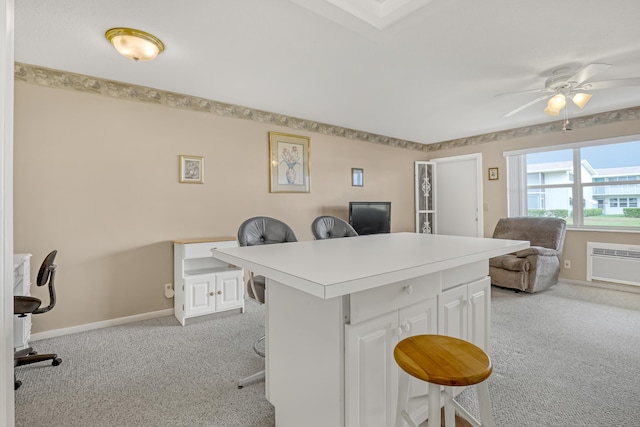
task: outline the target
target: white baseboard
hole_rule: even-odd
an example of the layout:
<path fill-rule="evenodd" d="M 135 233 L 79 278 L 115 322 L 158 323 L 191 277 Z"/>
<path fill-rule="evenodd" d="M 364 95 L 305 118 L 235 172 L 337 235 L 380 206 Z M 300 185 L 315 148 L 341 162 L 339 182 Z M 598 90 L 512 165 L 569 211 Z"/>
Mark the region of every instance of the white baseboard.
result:
<path fill-rule="evenodd" d="M 44 339 L 57 337 L 75 333 L 114 326 L 145 320 L 172 315 L 174 314 L 174 309 L 172 308 L 141 314 L 124 317 L 98 322 L 81 325 L 31 334 L 30 342 Z"/>
<path fill-rule="evenodd" d="M 598 288 L 618 291 L 631 293 L 640 294 L 640 287 L 638 286 L 597 281 L 583 281 L 579 280 L 567 279 L 560 278 L 559 281 L 561 282 L 578 285 Z"/>

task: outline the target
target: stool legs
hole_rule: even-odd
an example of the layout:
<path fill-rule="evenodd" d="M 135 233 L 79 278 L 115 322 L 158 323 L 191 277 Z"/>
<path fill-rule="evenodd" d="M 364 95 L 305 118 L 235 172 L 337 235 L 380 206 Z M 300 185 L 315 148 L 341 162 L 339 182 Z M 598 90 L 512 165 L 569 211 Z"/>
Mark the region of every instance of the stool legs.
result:
<path fill-rule="evenodd" d="M 445 398 L 444 401 L 445 426 L 455 426 L 455 408 L 452 403 L 454 394 L 454 387 L 444 387 Z"/>
<path fill-rule="evenodd" d="M 492 414 L 490 402 L 489 391 L 487 381 L 481 383 L 476 385 L 476 388 L 479 402 L 480 416 L 483 424 L 481 425 L 488 427 L 494 427 L 494 420 Z"/>
<path fill-rule="evenodd" d="M 440 385 L 432 383 L 428 383 L 428 418 L 427 427 L 440 427 L 441 423 L 440 414 L 441 407 L 440 405 L 441 389 Z"/>
<path fill-rule="evenodd" d="M 487 381 L 474 385 L 477 392 L 481 423 L 470 414 L 467 410 L 454 400 L 454 387 L 444 387 L 444 404 L 445 426 L 452 427 L 456 426 L 455 419 L 455 415 L 456 411 L 473 426 L 490 427 L 494 427 L 494 420 L 492 414 L 490 402 L 489 391 Z M 402 370 L 399 371 L 399 380 L 398 399 L 397 403 L 395 427 L 403 427 L 407 425 L 410 427 L 418 427 L 411 418 L 407 410 L 410 384 L 410 376 Z M 428 409 L 429 417 L 427 421 L 427 427 L 440 427 L 441 423 L 440 409 L 441 386 L 433 383 L 428 383 Z"/>
<path fill-rule="evenodd" d="M 396 409 L 396 418 L 395 427 L 405 427 L 405 422 L 411 427 L 418 427 L 409 416 L 407 409 L 409 397 L 410 377 L 406 372 L 401 369 L 399 371 L 399 382 L 398 397 Z"/>

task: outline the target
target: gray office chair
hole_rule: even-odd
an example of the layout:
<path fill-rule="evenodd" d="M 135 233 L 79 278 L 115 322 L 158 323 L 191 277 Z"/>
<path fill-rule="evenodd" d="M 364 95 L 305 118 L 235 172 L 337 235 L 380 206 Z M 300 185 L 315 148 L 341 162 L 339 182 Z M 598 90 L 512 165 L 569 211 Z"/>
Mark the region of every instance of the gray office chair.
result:
<path fill-rule="evenodd" d="M 25 317 L 29 314 L 41 314 L 49 311 L 56 305 L 55 282 L 55 275 L 57 266 L 53 264 L 58 250 L 54 250 L 46 256 L 39 270 L 36 283 L 38 287 L 48 284 L 49 295 L 50 301 L 48 307 L 40 308 L 42 301 L 37 298 L 29 296 L 14 296 L 14 314 L 20 317 Z M 63 361 L 55 354 L 39 354 L 30 347 L 19 350 L 14 353 L 14 367 L 51 360 L 52 366 L 59 366 Z M 16 390 L 21 386 L 22 382 L 16 379 L 14 374 L 14 390 Z"/>
<path fill-rule="evenodd" d="M 351 237 L 358 236 L 358 234 L 349 223 L 339 218 L 331 216 L 321 216 L 312 221 L 311 230 L 314 236 L 317 240 L 334 238 Z"/>
<path fill-rule="evenodd" d="M 289 226 L 281 221 L 273 218 L 261 216 L 248 219 L 241 224 L 238 231 L 238 238 L 239 246 L 248 246 L 272 244 L 291 242 L 297 242 L 295 234 Z M 253 272 L 248 272 L 247 290 L 249 297 L 261 304 L 265 304 L 265 277 L 258 275 L 254 275 Z M 265 375 L 265 370 L 259 372 L 238 381 L 238 388 L 241 388 L 248 383 L 264 379 Z M 264 335 L 255 342 L 253 347 L 255 352 L 262 357 L 266 356 L 260 348 L 261 343 L 266 339 Z"/>

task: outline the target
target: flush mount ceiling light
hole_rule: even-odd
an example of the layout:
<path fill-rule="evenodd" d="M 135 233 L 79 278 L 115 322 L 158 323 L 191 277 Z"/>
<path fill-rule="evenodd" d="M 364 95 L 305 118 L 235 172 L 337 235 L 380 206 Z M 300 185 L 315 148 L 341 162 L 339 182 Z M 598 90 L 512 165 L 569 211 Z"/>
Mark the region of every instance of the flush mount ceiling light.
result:
<path fill-rule="evenodd" d="M 111 28 L 104 34 L 107 39 L 115 48 L 120 54 L 135 61 L 146 61 L 154 59 L 160 53 L 164 50 L 164 44 L 156 37 L 146 32 L 140 30 L 128 28 Z"/>

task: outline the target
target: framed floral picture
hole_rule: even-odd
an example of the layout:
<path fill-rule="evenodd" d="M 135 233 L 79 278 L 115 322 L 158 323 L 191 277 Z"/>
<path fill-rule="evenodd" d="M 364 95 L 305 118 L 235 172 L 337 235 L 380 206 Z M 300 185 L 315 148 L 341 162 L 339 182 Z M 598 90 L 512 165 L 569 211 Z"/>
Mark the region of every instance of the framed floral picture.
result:
<path fill-rule="evenodd" d="M 196 183 L 200 184 L 204 183 L 204 157 L 197 156 L 179 155 L 179 162 L 179 183 Z"/>
<path fill-rule="evenodd" d="M 273 132 L 269 132 L 270 168 L 270 192 L 310 192 L 309 165 L 309 160 L 310 138 L 308 137 Z"/>

